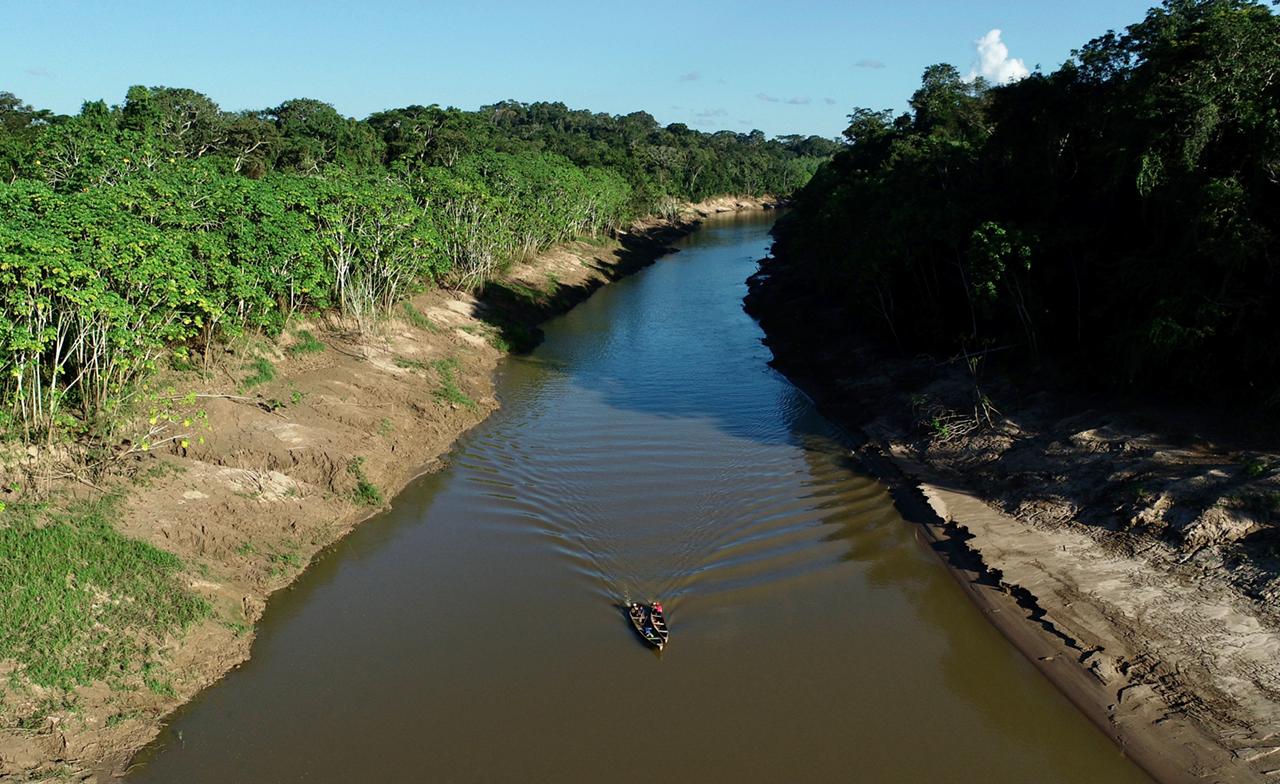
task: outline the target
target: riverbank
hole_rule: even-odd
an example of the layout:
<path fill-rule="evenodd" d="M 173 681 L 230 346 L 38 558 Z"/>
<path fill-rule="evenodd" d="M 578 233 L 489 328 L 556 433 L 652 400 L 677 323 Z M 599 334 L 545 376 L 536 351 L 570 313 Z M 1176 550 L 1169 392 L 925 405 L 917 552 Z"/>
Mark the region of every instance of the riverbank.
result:
<path fill-rule="evenodd" d="M 175 373 L 163 398 L 174 403 L 159 414 L 159 420 L 195 424 L 192 436 L 138 451 L 107 481 L 46 488 L 46 493 L 93 497 L 105 492 L 120 495 L 112 525 L 117 532 L 181 558 L 184 587 L 208 604 L 208 615 L 179 636 L 138 641 L 148 655 L 147 666 L 64 693 L 28 684 L 5 689 L 0 737 L 0 780 L 102 780 L 123 770 L 130 756 L 159 733 L 163 717 L 250 656 L 254 626 L 272 593 L 291 584 L 320 551 L 375 514 L 416 476 L 438 469 L 455 439 L 496 410 L 491 374 L 504 354 L 536 344 L 538 323 L 575 305 L 601 286 L 648 265 L 670 250 L 668 242 L 692 230 L 706 214 L 770 206 L 765 200 L 722 198 L 687 207 L 676 220 L 645 220 L 611 241 L 570 243 L 516 266 L 475 295 L 439 290 L 414 296 L 398 317 L 365 335 L 324 321 L 293 324 L 279 344 L 248 341 L 227 348 L 205 374 Z M 32 449 L 28 462 L 47 464 L 48 456 Z M 4 469 L 18 475 L 21 465 Z"/>
<path fill-rule="evenodd" d="M 996 626 L 1134 760 L 1161 782 L 1252 782 L 1273 780 L 1280 771 L 1280 629 L 1274 601 L 1280 582 L 1274 539 L 1280 507 L 1279 457 L 1204 414 L 1070 394 L 1042 380 L 1019 383 L 994 368 L 930 357 L 902 358 L 851 333 L 839 309 L 803 285 L 786 260 L 766 259 L 750 282 L 747 308 L 765 330 L 775 366 L 810 394 L 824 413 L 852 433 L 863 462 L 893 488 L 900 507 Z"/>

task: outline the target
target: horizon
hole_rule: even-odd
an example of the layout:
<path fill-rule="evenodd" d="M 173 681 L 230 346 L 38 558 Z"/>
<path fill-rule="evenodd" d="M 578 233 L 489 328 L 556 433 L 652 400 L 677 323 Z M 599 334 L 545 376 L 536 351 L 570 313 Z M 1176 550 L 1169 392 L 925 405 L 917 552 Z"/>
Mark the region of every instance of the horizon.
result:
<path fill-rule="evenodd" d="M 932 8 L 923 0 L 907 0 L 889 11 L 867 3 L 811 2 L 799 7 L 713 2 L 686 11 L 677 22 L 575 3 L 532 9 L 497 1 L 462 9 L 381 2 L 375 12 L 355 14 L 328 1 L 308 6 L 293 2 L 260 9 L 239 0 L 216 9 L 163 7 L 155 0 L 132 2 L 127 10 L 80 7 L 70 0 L 18 3 L 9 11 L 20 33 L 0 55 L 1 87 L 36 108 L 74 115 L 87 100 L 120 105 L 130 85 L 183 87 L 205 94 L 226 111 L 258 111 L 302 96 L 327 102 L 345 116 L 363 119 L 376 112 L 412 105 L 437 105 L 470 111 L 505 100 L 564 103 L 568 108 L 617 115 L 645 110 L 664 126 L 678 122 L 703 132 L 762 130 L 769 138 L 793 134 L 838 137 L 854 107 L 903 111 L 925 67 L 942 61 L 999 84 L 1038 69 L 1052 72 L 1086 41 L 1141 20 L 1151 2 L 1087 0 L 1072 7 L 1033 8 L 1007 1 L 987 0 L 958 8 Z M 803 36 L 778 38 L 777 29 L 801 16 L 831 20 Z M 600 42 L 602 31 L 627 27 L 627 38 Z M 494 14 L 506 24 L 492 26 Z"/>

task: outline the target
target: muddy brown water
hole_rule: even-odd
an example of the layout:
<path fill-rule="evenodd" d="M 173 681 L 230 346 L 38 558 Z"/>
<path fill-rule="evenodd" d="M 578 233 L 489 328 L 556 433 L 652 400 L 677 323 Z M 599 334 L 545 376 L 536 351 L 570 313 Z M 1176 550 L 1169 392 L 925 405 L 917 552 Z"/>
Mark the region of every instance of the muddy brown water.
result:
<path fill-rule="evenodd" d="M 459 443 L 446 470 L 418 481 L 386 512 L 325 553 L 293 588 L 272 598 L 250 661 L 182 710 L 138 762 L 129 784 L 160 782 L 714 782 L 1140 782 L 1148 780 L 991 627 L 897 513 L 885 489 L 852 466 L 838 434 L 795 387 L 771 369 L 758 326 L 740 309 L 745 280 L 768 247 L 768 214 L 715 218 L 681 243 L 682 251 L 603 291 L 546 327 L 546 342 L 530 356 L 506 360 L 498 378 L 502 409 Z M 665 601 L 672 641 L 661 657 L 642 646 L 616 604 L 628 599 Z"/>

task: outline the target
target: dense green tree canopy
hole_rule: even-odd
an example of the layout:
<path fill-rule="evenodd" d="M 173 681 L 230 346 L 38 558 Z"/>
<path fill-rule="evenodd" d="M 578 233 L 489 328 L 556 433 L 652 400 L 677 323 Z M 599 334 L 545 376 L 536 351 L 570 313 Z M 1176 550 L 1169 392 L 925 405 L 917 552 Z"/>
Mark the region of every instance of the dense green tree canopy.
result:
<path fill-rule="evenodd" d="M 681 126 L 661 127 L 645 112 L 616 116 L 571 110 L 562 104 L 505 102 L 473 112 L 411 105 L 355 121 L 318 99 L 294 99 L 262 111 L 229 112 L 190 88 L 134 86 L 120 106 L 88 101 L 74 117 L 33 109 L 10 93 L 0 93 L 0 431 L 48 435 L 92 426 L 110 413 L 165 351 L 196 358 L 217 341 L 245 330 L 278 333 L 294 310 L 331 308 L 365 326 L 414 289 L 439 283 L 473 287 L 514 259 L 576 236 L 601 234 L 674 201 L 724 193 L 787 193 L 803 184 L 835 143 L 800 136 L 766 142 L 760 134 L 703 134 Z"/>
<path fill-rule="evenodd" d="M 52 118 L 53 114 L 46 110 L 36 110 L 16 97 L 13 93 L 0 91 L 0 181 L 10 182 L 16 179 L 34 139 L 40 128 Z"/>
<path fill-rule="evenodd" d="M 965 82 L 951 66 L 930 67 L 904 116 L 862 109 L 851 114 L 846 147 L 818 172 L 781 228 L 777 253 L 799 260 L 811 283 L 842 298 L 853 318 L 908 347 L 951 350 L 994 343 L 1015 345 L 1027 358 L 1054 354 L 1096 367 L 1092 375 L 1124 384 L 1145 383 L 1183 391 L 1224 389 L 1280 404 L 1280 27 L 1280 20 L 1267 6 L 1247 0 L 1169 0 L 1122 33 L 1109 33 L 1086 44 L 1061 69 L 997 88 Z"/>

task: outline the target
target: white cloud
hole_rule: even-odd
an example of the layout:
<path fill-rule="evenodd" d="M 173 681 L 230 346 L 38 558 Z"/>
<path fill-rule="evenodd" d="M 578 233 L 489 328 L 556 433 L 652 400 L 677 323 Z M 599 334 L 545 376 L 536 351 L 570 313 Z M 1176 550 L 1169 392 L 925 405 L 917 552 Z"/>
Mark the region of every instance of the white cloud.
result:
<path fill-rule="evenodd" d="M 970 80 L 980 76 L 996 84 L 1004 84 L 1024 78 L 1030 74 L 1023 60 L 1010 57 L 1008 47 L 1002 40 L 1002 30 L 993 29 L 975 42 L 978 60 L 969 76 Z"/>
<path fill-rule="evenodd" d="M 761 92 L 756 94 L 756 98 L 762 102 L 773 103 L 783 103 L 791 105 L 806 105 L 812 102 L 808 96 L 796 96 L 784 99 L 777 96 Z"/>

